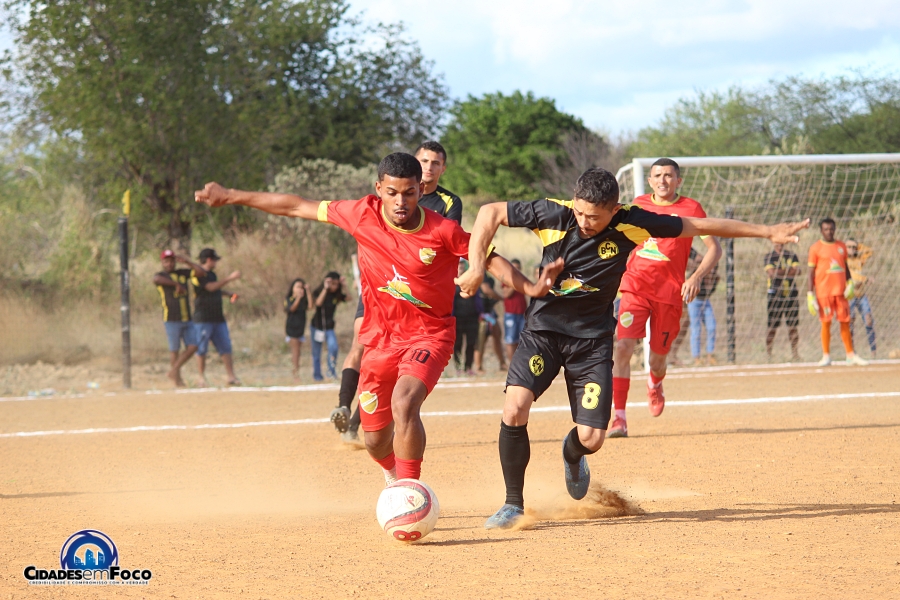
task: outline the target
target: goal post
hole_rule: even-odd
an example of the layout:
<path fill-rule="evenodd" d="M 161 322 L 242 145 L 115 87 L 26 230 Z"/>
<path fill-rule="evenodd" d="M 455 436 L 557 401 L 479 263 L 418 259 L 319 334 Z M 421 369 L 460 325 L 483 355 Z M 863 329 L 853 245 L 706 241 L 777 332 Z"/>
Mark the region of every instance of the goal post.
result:
<path fill-rule="evenodd" d="M 854 239 L 872 251 L 862 270 L 869 282 L 865 293 L 872 310 L 879 359 L 900 352 L 900 255 L 900 153 L 869 154 L 672 157 L 679 165 L 684 182 L 678 192 L 699 201 L 709 216 L 726 216 L 766 224 L 811 217 L 811 228 L 801 233 L 800 243 L 790 248 L 798 257 L 801 269 L 794 282 L 800 295 L 800 354 L 804 361 L 816 360 L 821 356 L 820 323 L 807 312 L 804 299 L 807 286 L 807 254 L 810 246 L 819 238 L 818 222 L 827 216 L 837 220 L 837 239 Z M 718 319 L 726 316 L 726 329 L 717 328 L 716 353 L 722 357 L 719 341 L 725 342 L 728 362 L 757 363 L 769 360 L 765 350 L 767 281 L 762 260 L 772 246 L 768 241 L 740 239 L 725 243 L 725 265 L 719 265 L 725 276 L 710 300 Z M 617 173 L 622 198 L 634 198 L 646 193 L 648 170 L 657 157 L 640 157 L 623 166 Z M 864 358 L 872 355 L 865 323 L 858 310 L 854 314 L 854 347 Z M 778 362 L 790 355 L 784 322 L 778 329 L 772 357 Z M 832 353 L 837 358 L 843 355 L 839 336 L 832 336 Z M 644 339 L 644 367 L 648 369 L 649 347 Z"/>

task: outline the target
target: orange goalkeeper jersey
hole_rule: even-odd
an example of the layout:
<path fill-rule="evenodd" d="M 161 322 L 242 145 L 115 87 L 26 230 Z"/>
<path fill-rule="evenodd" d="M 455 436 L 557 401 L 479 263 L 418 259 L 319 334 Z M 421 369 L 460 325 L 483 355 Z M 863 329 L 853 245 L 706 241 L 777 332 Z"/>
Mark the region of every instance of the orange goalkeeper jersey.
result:
<path fill-rule="evenodd" d="M 847 259 L 847 249 L 843 242 L 836 240 L 830 243 L 819 239 L 809 250 L 808 267 L 815 269 L 815 288 L 816 296 L 820 298 L 831 296 L 842 296 L 846 285 Z"/>

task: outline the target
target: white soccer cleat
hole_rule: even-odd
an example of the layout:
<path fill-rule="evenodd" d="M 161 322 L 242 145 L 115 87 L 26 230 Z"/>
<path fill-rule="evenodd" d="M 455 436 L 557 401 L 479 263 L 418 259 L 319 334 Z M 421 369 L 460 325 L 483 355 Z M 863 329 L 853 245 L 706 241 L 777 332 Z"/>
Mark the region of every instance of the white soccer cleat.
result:
<path fill-rule="evenodd" d="M 383 473 L 385 478 L 385 488 L 398 480 L 398 479 L 395 467 L 390 470 L 383 469 Z"/>
<path fill-rule="evenodd" d="M 830 355 L 825 354 L 816 365 L 822 367 L 831 365 L 831 362 Z"/>
<path fill-rule="evenodd" d="M 847 357 L 846 361 L 848 365 L 866 366 L 870 363 L 855 353 L 848 356 Z"/>

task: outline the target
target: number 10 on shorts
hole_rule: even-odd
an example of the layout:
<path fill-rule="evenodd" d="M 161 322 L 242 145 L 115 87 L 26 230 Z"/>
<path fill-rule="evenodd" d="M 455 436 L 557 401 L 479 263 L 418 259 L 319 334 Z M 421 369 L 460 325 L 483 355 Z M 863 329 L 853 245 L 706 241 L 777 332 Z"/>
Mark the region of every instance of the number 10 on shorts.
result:
<path fill-rule="evenodd" d="M 600 400 L 601 386 L 592 382 L 585 385 L 584 392 L 582 399 L 582 405 L 585 409 L 592 410 L 597 408 Z"/>

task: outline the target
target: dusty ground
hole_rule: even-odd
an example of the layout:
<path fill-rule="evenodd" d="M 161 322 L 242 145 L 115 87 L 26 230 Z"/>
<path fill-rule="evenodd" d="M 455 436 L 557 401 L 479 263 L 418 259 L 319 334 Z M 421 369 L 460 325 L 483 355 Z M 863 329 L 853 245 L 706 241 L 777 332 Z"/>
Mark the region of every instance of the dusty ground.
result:
<path fill-rule="evenodd" d="M 487 532 L 482 523 L 504 500 L 496 443 L 502 391 L 499 383 L 448 382 L 425 403 L 428 412 L 471 413 L 425 416 L 430 441 L 422 478 L 434 488 L 444 509 L 436 531 L 415 546 L 389 540 L 377 527 L 373 508 L 383 481 L 365 452 L 344 447 L 325 418 L 337 395 L 333 390 L 298 392 L 91 393 L 82 397 L 0 401 L 0 462 L 0 520 L 6 544 L 0 560 L 0 598 L 114 595 L 159 598 L 392 598 L 403 597 L 502 598 L 897 598 L 900 582 L 900 366 L 893 361 L 864 368 L 777 367 L 673 372 L 666 384 L 669 404 L 660 419 L 648 416 L 637 380 L 631 392 L 630 439 L 610 440 L 590 461 L 597 487 L 589 498 L 577 503 L 565 496 L 559 445 L 571 424 L 559 382 L 540 401 L 529 426 L 533 447 L 525 498 L 535 522 L 530 531 Z M 70 534 L 83 528 L 98 528 L 116 541 L 122 567 L 151 569 L 154 577 L 147 587 L 30 587 L 21 574 L 26 565 L 57 568 L 60 548 Z M 117 431 L 21 436 L 8 433 L 107 428 Z M 160 425 L 251 424 L 243 427 L 157 430 Z M 632 503 L 625 511 L 612 508 L 622 498 Z M 720 402 L 758 398 L 754 404 Z M 286 419 L 294 424 L 260 424 Z"/>

